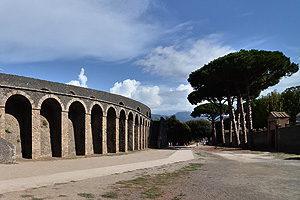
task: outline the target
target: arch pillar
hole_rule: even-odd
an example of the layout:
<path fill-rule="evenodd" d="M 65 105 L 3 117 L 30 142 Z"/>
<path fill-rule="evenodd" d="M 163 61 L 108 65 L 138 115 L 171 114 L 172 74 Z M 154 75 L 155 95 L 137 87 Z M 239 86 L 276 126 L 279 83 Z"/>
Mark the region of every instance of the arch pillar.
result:
<path fill-rule="evenodd" d="M 69 130 L 68 123 L 68 112 L 66 111 L 62 111 L 62 118 L 61 123 L 62 131 L 61 135 L 62 134 L 61 138 L 62 146 L 62 157 L 65 157 L 70 156 L 69 153 L 69 147 L 70 143 L 69 136 L 68 128 Z"/>
<path fill-rule="evenodd" d="M 132 127 L 133 125 L 132 130 L 132 137 L 133 135 L 132 143 L 133 147 L 132 145 L 132 150 L 135 151 L 136 150 L 135 145 L 135 134 L 136 136 L 135 129 L 135 121 L 134 119 L 133 123 Z"/>
<path fill-rule="evenodd" d="M 128 120 L 129 119 L 125 118 L 125 153 L 129 152 L 128 151 Z"/>
<path fill-rule="evenodd" d="M 86 113 L 85 116 L 85 155 L 90 155 L 94 153 L 93 148 L 93 140 L 92 136 L 91 121 L 91 115 Z"/>
<path fill-rule="evenodd" d="M 139 137 L 140 141 L 140 150 L 144 149 L 143 148 L 143 133 L 144 129 L 142 121 L 143 123 L 143 121 L 142 119 L 141 121 L 140 124 L 141 122 L 140 127 L 140 139 Z"/>
<path fill-rule="evenodd" d="M 141 130 L 140 125 L 139 123 L 137 126 L 137 130 L 138 138 L 137 136 L 138 142 L 138 150 L 142 149 L 141 148 L 140 143 L 141 143 L 140 138 L 140 130 L 141 132 L 140 128 Z"/>
<path fill-rule="evenodd" d="M 103 154 L 107 154 L 107 116 L 104 114 L 103 113 L 102 120 L 103 133 L 102 142 L 102 150 Z"/>
<path fill-rule="evenodd" d="M 35 159 L 40 157 L 41 155 L 41 142 L 40 125 L 40 109 L 37 109 L 33 108 L 32 111 L 32 159 Z"/>
<path fill-rule="evenodd" d="M 119 141 L 120 143 L 119 138 L 120 138 L 119 135 L 119 123 L 120 119 L 117 115 L 116 118 L 116 127 L 115 125 L 116 131 L 116 136 L 115 134 L 116 140 L 115 144 L 116 146 L 116 153 L 119 153 Z"/>
<path fill-rule="evenodd" d="M 5 129 L 5 107 L 2 107 L 1 105 L 0 110 L 0 137 L 4 139 L 5 139 L 6 134 Z"/>
<path fill-rule="evenodd" d="M 147 127 L 145 122 L 144 127 L 144 131 L 145 129 L 144 134 L 144 149 L 148 148 L 147 147 L 146 143 L 146 139 Z"/>

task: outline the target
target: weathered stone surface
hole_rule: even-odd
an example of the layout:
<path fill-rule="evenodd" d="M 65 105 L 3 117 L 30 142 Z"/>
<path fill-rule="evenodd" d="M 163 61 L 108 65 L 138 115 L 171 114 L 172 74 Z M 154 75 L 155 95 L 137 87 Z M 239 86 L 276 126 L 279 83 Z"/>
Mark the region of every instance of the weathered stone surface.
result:
<path fill-rule="evenodd" d="M 15 163 L 16 161 L 16 150 L 15 146 L 14 146 L 5 140 L 0 137 L 0 163 Z"/>
<path fill-rule="evenodd" d="M 150 124 L 151 110 L 146 105 L 131 99 L 118 95 L 86 88 L 18 76 L 5 74 L 0 74 L 0 134 L 1 138 L 7 140 L 15 147 L 17 156 L 25 158 L 37 158 L 53 156 L 58 157 L 65 157 L 79 155 L 88 155 L 93 154 L 95 150 L 101 154 L 124 152 L 146 148 L 145 147 L 148 140 L 146 134 L 150 126 L 144 126 L 144 124 Z M 94 114 L 91 112 L 96 107 Z"/>

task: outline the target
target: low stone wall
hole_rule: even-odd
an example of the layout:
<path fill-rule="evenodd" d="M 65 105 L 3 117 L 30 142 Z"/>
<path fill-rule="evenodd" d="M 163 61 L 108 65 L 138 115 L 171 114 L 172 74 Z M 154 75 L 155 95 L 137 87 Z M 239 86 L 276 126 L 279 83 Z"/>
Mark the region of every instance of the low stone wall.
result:
<path fill-rule="evenodd" d="M 285 152 L 291 153 L 295 153 L 300 154 L 300 126 L 298 125 L 299 126 L 280 128 L 279 131 L 279 148 L 278 150 Z"/>
<path fill-rule="evenodd" d="M 251 133 L 253 134 L 252 140 L 253 139 L 252 145 L 252 149 L 257 150 L 267 150 L 269 148 L 268 133 L 267 131 L 261 131 L 259 132 L 255 132 Z"/>
<path fill-rule="evenodd" d="M 248 134 L 248 144 L 244 146 L 244 140 L 243 135 L 240 134 L 241 147 L 244 148 L 248 148 L 252 150 L 271 151 L 278 151 L 287 153 L 300 154 L 300 125 L 295 125 L 297 126 L 289 127 L 279 128 L 275 130 L 275 140 L 273 145 L 271 135 L 269 135 L 268 130 L 253 132 L 252 135 Z M 237 147 L 236 138 L 234 135 L 232 139 L 232 144 L 230 144 L 229 139 L 229 133 L 226 133 L 225 137 L 226 141 L 226 146 L 231 147 Z"/>
<path fill-rule="evenodd" d="M 166 127 L 166 123 L 164 118 L 161 118 L 160 121 L 152 121 L 151 124 L 150 138 L 150 142 L 149 144 L 151 148 L 159 148 L 159 149 L 168 147 L 168 143 Z"/>
<path fill-rule="evenodd" d="M 16 161 L 16 148 L 11 144 L 5 140 L 0 137 L 0 163 L 15 163 Z"/>

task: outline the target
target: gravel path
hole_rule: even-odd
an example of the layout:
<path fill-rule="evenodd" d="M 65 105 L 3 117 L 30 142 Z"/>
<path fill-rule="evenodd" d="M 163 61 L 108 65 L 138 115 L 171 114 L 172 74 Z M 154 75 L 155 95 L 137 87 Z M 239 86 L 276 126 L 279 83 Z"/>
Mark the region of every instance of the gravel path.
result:
<path fill-rule="evenodd" d="M 184 159 L 179 162 L 171 162 L 158 166 L 150 166 L 122 173 L 74 181 L 64 182 L 58 182 L 45 186 L 18 191 L 0 194 L 0 199 L 108 199 L 100 196 L 112 192 L 118 194 L 118 199 L 143 199 L 142 188 L 119 188 L 118 181 L 126 181 L 143 177 L 155 177 L 156 174 L 163 174 L 177 171 L 192 163 L 203 163 L 201 168 L 169 181 L 167 185 L 156 186 L 160 188 L 161 196 L 153 199 L 168 199 L 172 200 L 187 199 L 238 200 L 259 200 L 263 199 L 270 200 L 300 200 L 300 160 L 287 160 L 263 154 L 249 154 L 233 151 L 213 151 L 213 147 L 193 147 L 193 150 L 195 159 Z M 140 157 L 139 161 L 145 161 L 147 155 L 154 160 L 156 156 L 161 160 L 166 160 L 174 157 L 176 151 L 172 150 L 150 150 L 142 152 L 137 152 L 130 155 L 125 155 L 124 163 L 135 157 Z M 71 160 L 74 162 L 82 162 L 86 165 L 92 164 L 96 158 Z M 177 158 L 184 157 L 189 150 L 180 150 L 182 154 Z M 108 158 L 115 160 L 118 156 Z M 41 161 L 47 163 L 54 161 Z M 100 159 L 105 158 L 109 157 L 101 157 Z M 3 166 L 0 165 L 1 170 Z"/>

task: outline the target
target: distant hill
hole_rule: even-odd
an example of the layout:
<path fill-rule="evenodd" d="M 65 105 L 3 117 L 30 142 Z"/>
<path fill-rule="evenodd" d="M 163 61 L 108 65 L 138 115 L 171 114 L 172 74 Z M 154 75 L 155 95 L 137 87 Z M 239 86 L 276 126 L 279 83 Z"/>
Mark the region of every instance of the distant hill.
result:
<path fill-rule="evenodd" d="M 190 116 L 191 112 L 176 112 L 178 113 L 174 114 L 179 121 L 184 122 L 191 120 L 199 119 L 201 118 L 194 118 Z M 172 116 L 172 115 L 169 116 L 156 114 L 152 114 L 151 116 L 152 120 L 156 120 L 161 118 L 162 117 L 164 118 Z"/>

